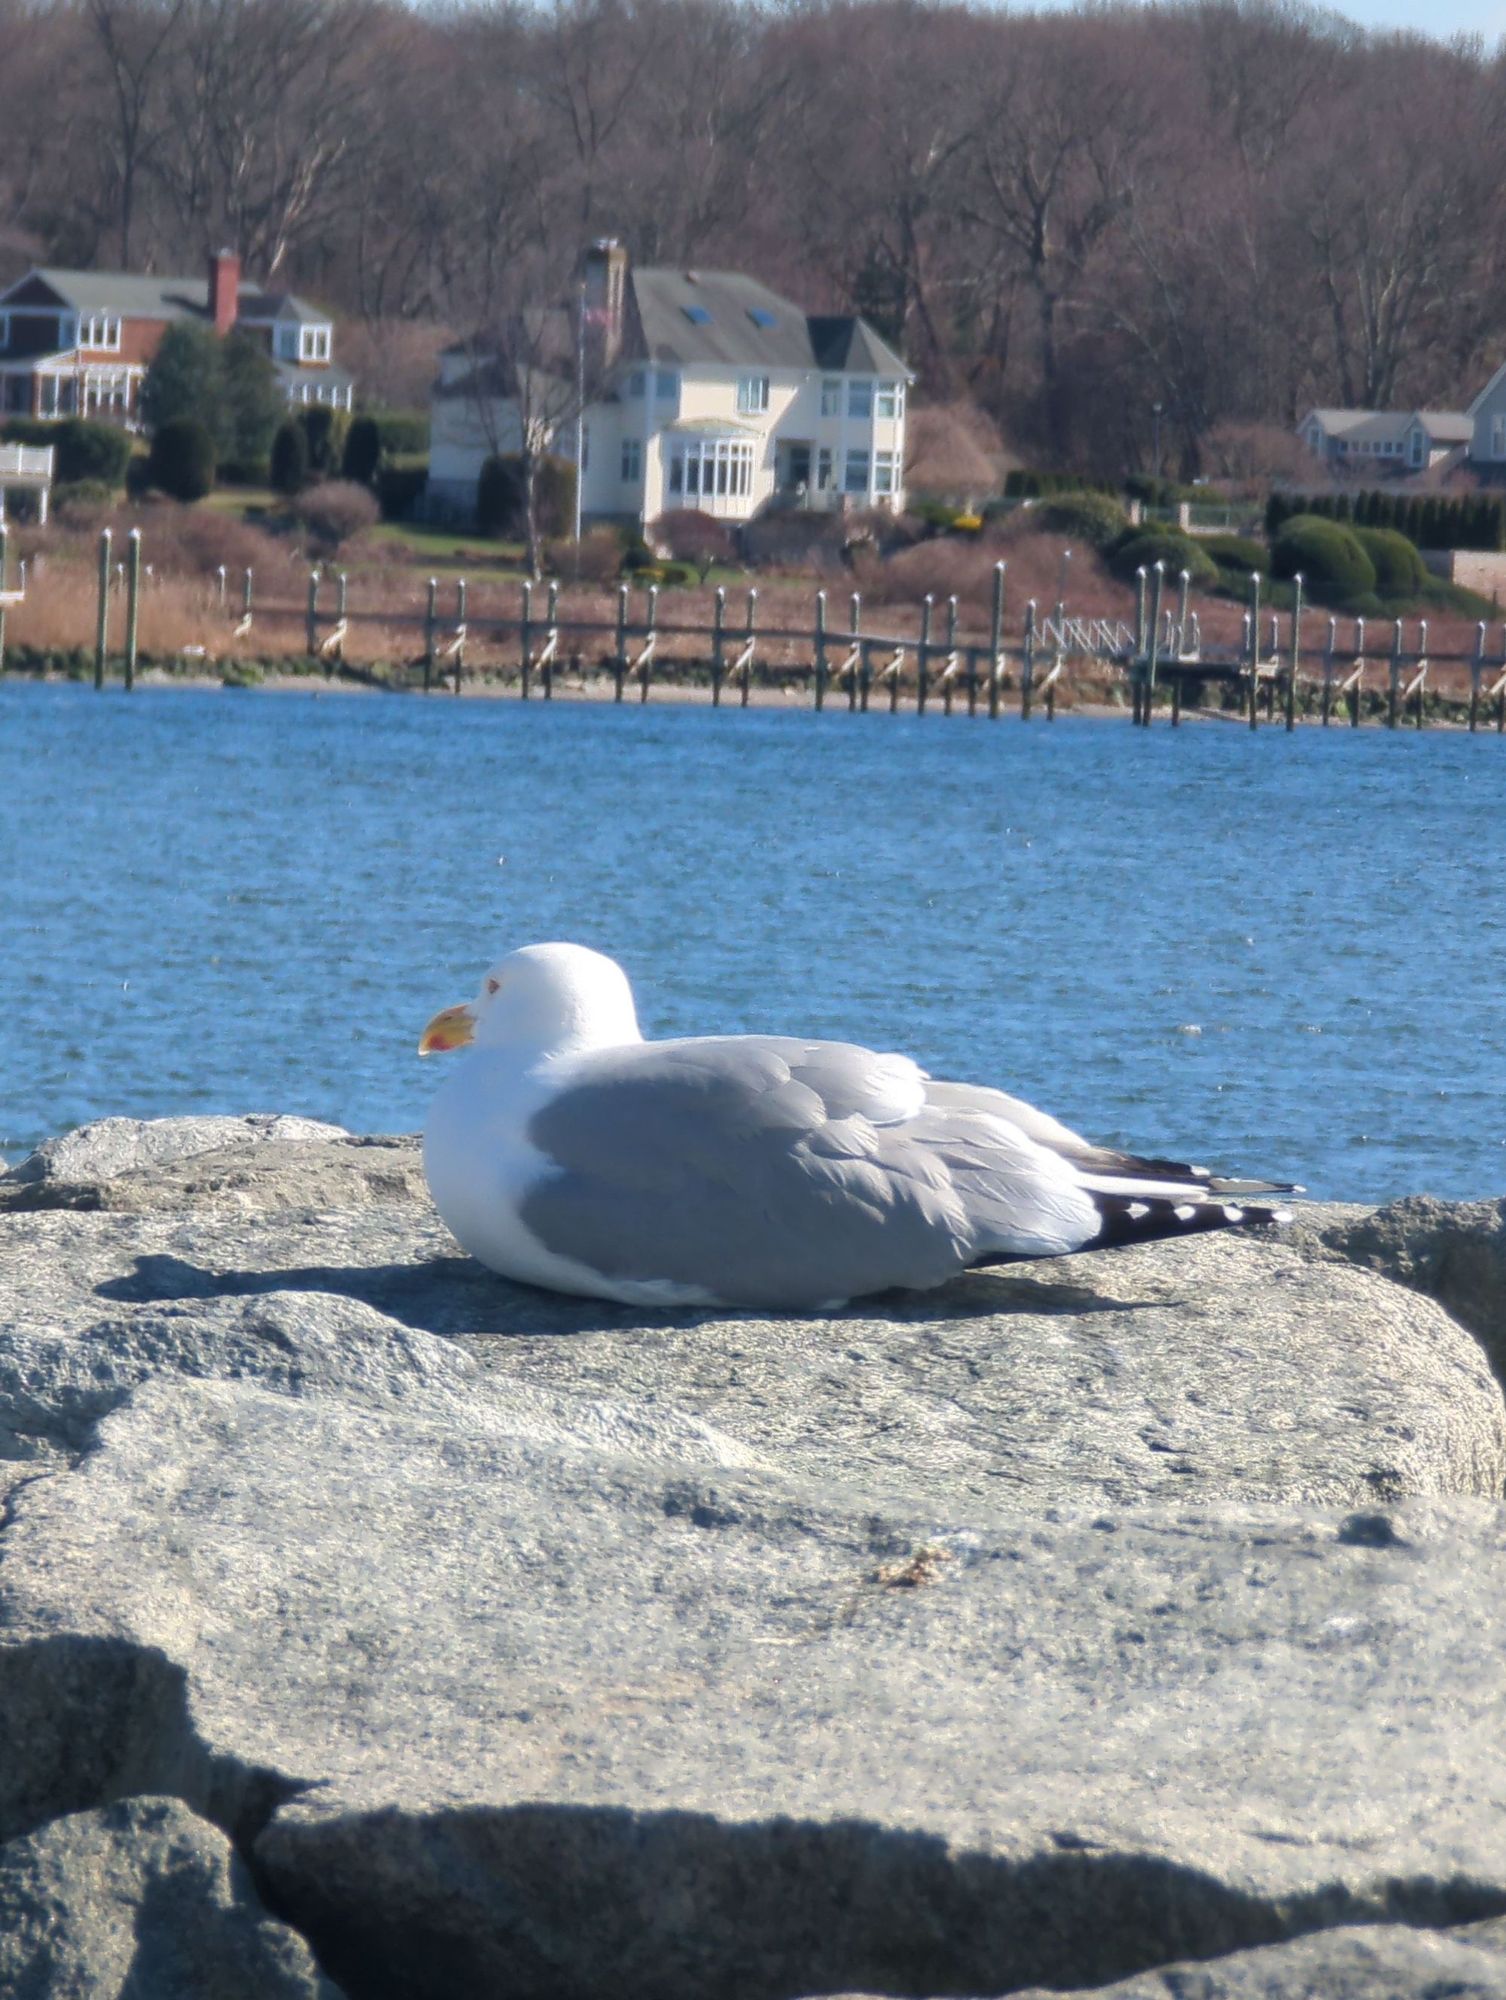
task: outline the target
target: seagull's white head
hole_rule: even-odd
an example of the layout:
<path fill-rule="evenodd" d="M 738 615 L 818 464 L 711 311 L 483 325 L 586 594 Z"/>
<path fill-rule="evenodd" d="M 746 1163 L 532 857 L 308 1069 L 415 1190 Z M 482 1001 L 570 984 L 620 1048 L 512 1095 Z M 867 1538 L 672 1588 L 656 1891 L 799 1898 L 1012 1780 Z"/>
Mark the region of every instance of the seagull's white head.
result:
<path fill-rule="evenodd" d="M 571 943 L 549 943 L 518 948 L 494 965 L 484 979 L 477 1000 L 442 1010 L 428 1025 L 419 1042 L 420 1055 L 471 1045 L 520 1049 L 541 1054 L 619 1045 L 641 1040 L 631 988 L 623 970 L 607 956 Z"/>

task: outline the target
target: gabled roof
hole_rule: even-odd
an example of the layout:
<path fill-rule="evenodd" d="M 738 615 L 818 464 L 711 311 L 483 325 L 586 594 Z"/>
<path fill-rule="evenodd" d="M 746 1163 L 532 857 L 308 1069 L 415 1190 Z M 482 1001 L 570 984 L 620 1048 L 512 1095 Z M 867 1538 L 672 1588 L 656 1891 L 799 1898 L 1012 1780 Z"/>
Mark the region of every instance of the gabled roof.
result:
<path fill-rule="evenodd" d="M 1328 435 L 1356 441 L 1401 441 L 1412 421 L 1412 412 L 1387 412 L 1364 409 L 1318 408 L 1309 412 L 1299 429 L 1317 419 Z"/>
<path fill-rule="evenodd" d="M 867 323 L 855 316 L 807 316 L 798 306 L 753 278 L 739 273 L 630 266 L 622 359 L 678 366 L 704 365 L 804 369 L 820 368 L 907 377 L 906 364 Z"/>
<path fill-rule="evenodd" d="M 84 316 L 108 311 L 125 317 L 165 320 L 209 317 L 209 278 L 85 271 L 54 267 L 36 267 L 0 295 L 0 307 L 23 287 L 40 279 L 63 306 Z M 292 293 L 267 293 L 255 282 L 243 280 L 238 287 L 238 307 L 241 318 L 260 320 L 291 317 L 304 322 L 327 323 L 330 316 Z"/>
<path fill-rule="evenodd" d="M 1414 424 L 1420 425 L 1430 439 L 1446 442 L 1468 442 L 1473 438 L 1474 420 L 1468 413 L 1449 411 L 1416 411 L 1409 420 L 1408 429 Z"/>

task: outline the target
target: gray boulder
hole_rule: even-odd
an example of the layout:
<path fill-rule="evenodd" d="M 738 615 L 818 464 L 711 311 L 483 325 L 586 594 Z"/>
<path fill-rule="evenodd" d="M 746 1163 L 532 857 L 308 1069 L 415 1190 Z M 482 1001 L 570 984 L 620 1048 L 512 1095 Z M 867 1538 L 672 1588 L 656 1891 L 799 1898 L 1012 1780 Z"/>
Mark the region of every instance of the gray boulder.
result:
<path fill-rule="evenodd" d="M 459 1255 L 426 1202 L 413 1142 L 266 1132 L 255 1125 L 153 1164 L 150 1139 L 55 1202 L 13 1175 L 0 1240 L 0 1839 L 19 1840 L 139 1795 L 174 1798 L 233 1843 L 268 1907 L 300 1931 L 351 2000 L 504 1993 L 512 2000 L 780 2000 L 827 1991 L 995 1994 L 1138 1979 L 1145 1995 L 1356 1993 L 1367 1950 L 1399 1980 L 1490 1961 L 1495 1933 L 1451 1934 L 1506 1913 L 1506 1830 L 1491 1774 L 1506 1708 L 1506 1407 L 1479 1345 L 1354 1212 L 1321 1211 L 1281 1238 L 1227 1236 L 973 1276 L 929 1297 L 886 1297 L 825 1317 L 659 1316 L 512 1287 Z"/>
<path fill-rule="evenodd" d="M 1407 1198 L 1379 1210 L 1337 1219 L 1322 1232 L 1322 1241 L 1348 1261 L 1379 1272 L 1438 1301 L 1484 1345 L 1499 1379 L 1506 1379 L 1506 1201 L 1446 1204 L 1426 1195 Z"/>
<path fill-rule="evenodd" d="M 1331 1931 L 1206 1962 L 1181 1962 L 1105 1986 L 1065 1994 L 1055 1989 L 1034 1988 L 1012 1994 L 1009 2000 L 1506 2000 L 1506 1924 L 1499 1919 L 1437 1932 L 1387 1925 Z M 825 2000 L 879 2000 L 879 1996 L 847 1994 Z"/>
<path fill-rule="evenodd" d="M 91 1812 L 59 1818 L 37 1833 L 0 1847 L 0 1995 L 6 2000 L 338 2000 L 338 1990 L 318 1973 L 304 1939 L 262 1909 L 244 1866 L 221 1833 L 171 1798 L 134 1798 Z"/>

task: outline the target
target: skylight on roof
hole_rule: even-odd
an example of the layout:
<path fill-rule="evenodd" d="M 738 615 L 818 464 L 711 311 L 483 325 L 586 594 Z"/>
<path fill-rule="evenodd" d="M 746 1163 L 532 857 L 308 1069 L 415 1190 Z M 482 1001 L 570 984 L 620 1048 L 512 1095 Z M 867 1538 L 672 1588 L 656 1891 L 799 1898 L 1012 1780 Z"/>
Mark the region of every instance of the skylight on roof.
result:
<path fill-rule="evenodd" d="M 711 323 L 711 315 L 707 308 L 698 304 L 690 304 L 683 306 L 682 310 L 689 321 L 698 325 L 706 325 Z"/>
<path fill-rule="evenodd" d="M 777 323 L 776 315 L 767 309 L 759 307 L 748 308 L 748 316 L 757 326 L 767 329 L 773 329 Z"/>

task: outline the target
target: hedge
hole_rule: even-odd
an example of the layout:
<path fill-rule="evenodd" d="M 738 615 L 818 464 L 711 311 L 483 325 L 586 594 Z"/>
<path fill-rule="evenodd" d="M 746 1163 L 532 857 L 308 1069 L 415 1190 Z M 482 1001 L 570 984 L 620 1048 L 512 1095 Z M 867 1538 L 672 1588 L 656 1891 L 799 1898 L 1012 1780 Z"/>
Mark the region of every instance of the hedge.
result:
<path fill-rule="evenodd" d="M 1357 527 L 1351 531 L 1375 569 L 1377 594 L 1383 598 L 1414 598 L 1427 581 L 1428 572 L 1414 544 L 1398 532 L 1388 529 Z"/>
<path fill-rule="evenodd" d="M 1351 523 L 1358 527 L 1394 530 L 1418 547 L 1497 551 L 1506 548 L 1506 504 L 1499 495 L 1473 494 L 1450 497 L 1376 489 L 1350 493 L 1307 495 L 1279 492 L 1272 494 L 1266 512 L 1266 532 L 1273 537 L 1288 520 L 1301 514 Z"/>
<path fill-rule="evenodd" d="M 1179 586 L 1181 570 L 1186 570 L 1193 585 L 1201 586 L 1217 581 L 1218 567 L 1198 543 L 1175 529 L 1160 528 L 1132 532 L 1115 546 L 1110 555 L 1110 566 L 1121 579 L 1133 582 L 1137 570 L 1142 567 L 1149 571 L 1158 560 L 1165 565 L 1166 582 L 1173 587 Z"/>
<path fill-rule="evenodd" d="M 1351 530 L 1336 521 L 1312 515 L 1297 515 L 1286 521 L 1272 542 L 1271 571 L 1276 578 L 1291 579 L 1300 573 L 1314 596 L 1347 598 L 1374 591 L 1377 582 L 1374 564 Z"/>
<path fill-rule="evenodd" d="M 1007 473 L 1004 486 L 1004 497 L 1011 499 L 1028 499 L 1047 498 L 1069 493 L 1092 492 L 1112 493 L 1113 489 L 1106 483 L 1075 473 L 1037 471 L 1029 468 L 1016 468 Z"/>
<path fill-rule="evenodd" d="M 1220 569 L 1247 579 L 1251 573 L 1268 574 L 1270 565 L 1269 553 L 1265 545 L 1251 538 L 1230 534 L 1199 537 L 1198 544 L 1214 561 Z"/>
<path fill-rule="evenodd" d="M 54 448 L 54 479 L 59 483 L 100 481 L 115 489 L 123 483 L 132 452 L 130 435 L 115 426 L 76 417 L 53 421 L 17 417 L 6 421 L 0 433 L 7 442 Z"/>
<path fill-rule="evenodd" d="M 427 454 L 430 442 L 430 421 L 427 412 L 420 410 L 380 410 L 366 413 L 367 419 L 376 426 L 383 454 L 393 456 Z"/>
<path fill-rule="evenodd" d="M 1040 530 L 1103 551 L 1126 536 L 1129 526 L 1128 516 L 1118 503 L 1105 494 L 1086 492 L 1052 500 L 1034 510 L 1031 520 Z"/>
<path fill-rule="evenodd" d="M 382 517 L 389 521 L 408 520 L 427 487 L 428 473 L 426 466 L 383 466 L 377 477 L 377 498 Z"/>
<path fill-rule="evenodd" d="M 273 490 L 289 498 L 301 491 L 310 479 L 310 457 L 307 433 L 303 425 L 294 418 L 289 418 L 280 426 L 273 439 L 269 473 L 270 484 Z"/>

